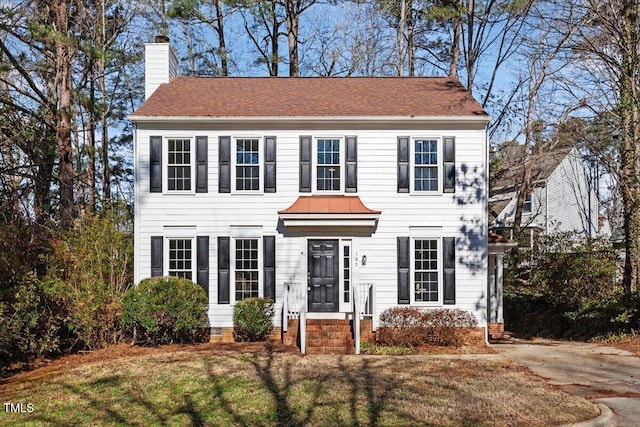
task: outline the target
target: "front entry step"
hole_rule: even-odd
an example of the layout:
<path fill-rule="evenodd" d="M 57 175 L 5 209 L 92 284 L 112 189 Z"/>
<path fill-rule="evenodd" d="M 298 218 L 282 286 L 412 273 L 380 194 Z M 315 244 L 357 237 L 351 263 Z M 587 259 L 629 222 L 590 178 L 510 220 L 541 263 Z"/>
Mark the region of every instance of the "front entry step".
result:
<path fill-rule="evenodd" d="M 355 354 L 355 344 L 353 337 L 351 320 L 345 319 L 307 319 L 307 331 L 306 350 L 307 354 Z"/>

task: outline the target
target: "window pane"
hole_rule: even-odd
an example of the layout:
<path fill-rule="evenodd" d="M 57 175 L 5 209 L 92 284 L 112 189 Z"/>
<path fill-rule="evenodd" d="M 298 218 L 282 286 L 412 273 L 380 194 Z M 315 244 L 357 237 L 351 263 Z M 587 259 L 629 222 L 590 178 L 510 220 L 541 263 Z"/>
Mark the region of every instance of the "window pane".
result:
<path fill-rule="evenodd" d="M 415 243 L 414 257 L 415 261 L 414 266 L 414 293 L 416 302 L 437 302 L 439 298 L 438 267 L 437 257 L 438 251 L 438 240 L 434 239 L 428 240 L 416 240 Z"/>
<path fill-rule="evenodd" d="M 189 140 L 175 139 L 170 139 L 168 143 L 168 190 L 191 190 L 191 161 L 190 142 Z"/>
<path fill-rule="evenodd" d="M 192 278 L 192 269 L 193 265 L 192 260 L 192 239 L 169 239 L 169 268 L 168 275 L 178 277 L 185 278 L 191 280 Z"/>
<path fill-rule="evenodd" d="M 241 191 L 252 191 L 259 190 L 259 141 L 256 139 L 239 139 L 236 142 L 237 155 L 236 153 L 236 190 Z"/>
<path fill-rule="evenodd" d="M 258 239 L 237 239 L 235 252 L 236 256 L 235 287 L 236 301 L 251 297 L 258 297 L 259 282 L 258 281 Z"/>

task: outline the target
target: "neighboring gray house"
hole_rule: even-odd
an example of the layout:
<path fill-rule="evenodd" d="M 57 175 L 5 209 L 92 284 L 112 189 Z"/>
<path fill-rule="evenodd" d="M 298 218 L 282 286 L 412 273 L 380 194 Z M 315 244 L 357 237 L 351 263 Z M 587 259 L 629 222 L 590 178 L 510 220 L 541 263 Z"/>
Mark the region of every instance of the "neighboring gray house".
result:
<path fill-rule="evenodd" d="M 548 233 L 555 231 L 576 233 L 583 236 L 595 237 L 599 230 L 598 201 L 597 193 L 577 149 L 570 146 L 566 146 L 530 157 L 527 162 L 535 162 L 532 171 L 532 192 L 526 198 L 522 216 L 521 227 L 528 230 L 532 241 L 533 234 L 537 232 Z M 507 147 L 509 152 L 503 153 L 500 171 L 491 171 L 492 179 L 489 201 L 489 213 L 490 229 L 497 231 L 510 230 L 514 221 L 518 191 L 523 174 L 523 145 Z"/>
<path fill-rule="evenodd" d="M 135 125 L 135 282 L 154 276 L 170 275 L 186 277 L 200 284 L 209 296 L 209 321 L 214 339 L 231 340 L 233 304 L 247 297 L 272 297 L 277 305 L 274 326 L 285 335 L 300 327 L 301 350 L 307 343 L 303 335 L 304 317 L 314 324 L 345 325 L 347 331 L 355 330 L 353 341 L 358 345 L 356 321 L 368 314 L 370 335 L 382 311 L 397 305 L 431 308 L 458 308 L 472 313 L 483 328 L 501 331 L 501 274 L 488 271 L 489 257 L 501 252 L 506 244 L 498 240 L 487 241 L 487 127 L 490 117 L 455 78 L 200 78 L 176 76 L 176 58 L 166 42 L 146 45 L 146 102 L 130 117 Z M 338 350 L 324 346 L 317 351 Z"/>

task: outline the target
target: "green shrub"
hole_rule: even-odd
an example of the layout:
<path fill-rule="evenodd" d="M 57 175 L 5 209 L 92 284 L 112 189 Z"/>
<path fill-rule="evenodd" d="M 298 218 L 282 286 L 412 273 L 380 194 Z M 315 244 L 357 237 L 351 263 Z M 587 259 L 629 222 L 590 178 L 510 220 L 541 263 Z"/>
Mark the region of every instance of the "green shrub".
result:
<path fill-rule="evenodd" d="M 154 345 L 178 342 L 182 343 L 202 341 L 207 335 L 208 318 L 207 313 L 208 303 L 207 296 L 202 288 L 189 280 L 173 277 L 159 277 L 142 280 L 136 287 L 129 288 L 123 299 L 121 323 L 129 334 L 135 333 L 135 340 Z"/>
<path fill-rule="evenodd" d="M 27 361 L 35 357 L 49 356 L 60 352 L 60 337 L 63 331 L 64 315 L 47 294 L 47 285 L 39 280 L 33 275 L 27 275 L 22 278 L 22 283 L 15 288 L 15 292 L 12 296 L 13 304 L 5 306 L 0 316 L 0 330 L 2 345 L 0 357 L 4 364 L 19 361 Z"/>
<path fill-rule="evenodd" d="M 426 343 L 447 346 L 452 345 L 459 346 L 462 342 L 469 328 L 477 327 L 477 321 L 473 315 L 460 309 L 438 309 L 422 311 L 412 307 L 393 307 L 383 312 L 380 317 L 381 325 L 376 332 L 376 344 L 385 346 L 415 347 Z"/>
<path fill-rule="evenodd" d="M 273 328 L 272 320 L 274 313 L 274 302 L 269 298 L 248 298 L 236 303 L 233 312 L 234 335 L 235 341 L 263 341 L 267 339 Z"/>
<path fill-rule="evenodd" d="M 64 311 L 69 334 L 68 341 L 65 345 L 69 350 L 73 348 L 83 348 L 96 349 L 119 341 L 121 337 L 120 319 L 122 298 L 131 281 L 132 244 L 131 237 L 117 229 L 115 219 L 108 215 L 104 217 L 87 217 L 59 239 L 52 244 L 52 252 L 49 258 L 49 271 L 46 278 L 50 298 Z"/>
<path fill-rule="evenodd" d="M 586 339 L 639 327 L 638 312 L 631 296 L 625 294 L 620 280 L 616 254 L 607 239 L 581 239 L 570 233 L 557 233 L 538 237 L 532 250 L 527 255 L 527 263 L 518 263 L 516 258 L 508 257 L 509 267 L 505 274 L 504 303 L 505 327 L 520 336 L 543 336 L 553 338 Z"/>

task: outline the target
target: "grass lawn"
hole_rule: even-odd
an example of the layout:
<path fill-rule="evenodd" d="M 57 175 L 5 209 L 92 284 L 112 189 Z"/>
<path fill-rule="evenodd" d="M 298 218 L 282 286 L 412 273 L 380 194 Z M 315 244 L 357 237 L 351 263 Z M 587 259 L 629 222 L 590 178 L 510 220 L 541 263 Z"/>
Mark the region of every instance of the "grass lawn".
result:
<path fill-rule="evenodd" d="M 580 421 L 597 415 L 597 408 L 587 401 L 552 388 L 520 367 L 496 355 L 436 356 L 308 356 L 264 350 L 255 352 L 221 351 L 211 345 L 182 347 L 121 355 L 113 358 L 74 358 L 72 363 L 61 361 L 49 367 L 20 374 L 0 383 L 0 394 L 3 402 L 33 403 L 34 412 L 20 414 L 0 412 L 0 425 L 126 425 L 295 426 L 549 426 Z"/>

